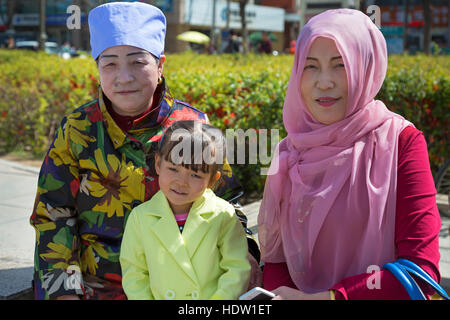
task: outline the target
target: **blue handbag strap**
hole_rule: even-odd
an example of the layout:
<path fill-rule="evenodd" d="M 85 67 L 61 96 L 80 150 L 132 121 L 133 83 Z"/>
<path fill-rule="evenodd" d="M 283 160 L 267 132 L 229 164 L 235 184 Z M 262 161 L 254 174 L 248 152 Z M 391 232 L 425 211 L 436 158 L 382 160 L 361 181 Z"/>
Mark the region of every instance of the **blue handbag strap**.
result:
<path fill-rule="evenodd" d="M 427 283 L 442 297 L 447 300 L 449 300 L 449 296 L 448 295 L 445 291 L 430 275 L 421 268 L 414 263 L 408 260 L 404 259 L 399 259 L 395 262 L 399 264 L 400 264 L 410 273 L 418 277 Z"/>
<path fill-rule="evenodd" d="M 417 284 L 408 272 L 403 268 L 394 262 L 395 263 L 386 263 L 382 268 L 389 270 L 399 281 L 403 286 L 412 300 L 426 300 L 426 298 L 421 290 Z"/>
<path fill-rule="evenodd" d="M 448 295 L 443 289 L 431 276 L 418 266 L 412 262 L 408 260 L 404 259 L 399 259 L 392 263 L 386 263 L 382 268 L 389 270 L 399 281 L 404 287 L 408 294 L 412 300 L 426 300 L 426 297 L 423 293 L 419 286 L 413 278 L 411 274 L 418 277 L 433 287 L 440 296 L 447 300 L 449 299 Z"/>

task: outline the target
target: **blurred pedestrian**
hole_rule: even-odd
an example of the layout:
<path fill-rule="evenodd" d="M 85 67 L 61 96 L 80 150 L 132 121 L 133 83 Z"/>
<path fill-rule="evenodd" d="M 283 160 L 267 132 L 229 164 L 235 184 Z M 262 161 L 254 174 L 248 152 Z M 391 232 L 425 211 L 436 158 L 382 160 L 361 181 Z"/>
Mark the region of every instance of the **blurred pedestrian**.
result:
<path fill-rule="evenodd" d="M 15 41 L 14 37 L 10 36 L 7 41 L 7 49 L 15 49 Z"/>
<path fill-rule="evenodd" d="M 69 42 L 67 41 L 65 41 L 61 47 L 61 51 L 63 52 L 67 52 L 69 53 L 71 51 L 71 47 Z"/>
<path fill-rule="evenodd" d="M 231 29 L 229 38 L 228 43 L 224 50 L 225 53 L 239 53 L 240 51 L 240 42 L 238 38 L 238 34 L 234 31 L 232 30 Z"/>
<path fill-rule="evenodd" d="M 260 43 L 259 41 L 258 49 L 258 53 L 262 53 L 271 54 L 273 50 L 272 47 L 272 43 L 267 32 L 262 32 L 262 37 Z"/>
<path fill-rule="evenodd" d="M 290 41 L 289 54 L 295 54 L 296 41 L 295 40 L 291 40 L 293 41 Z"/>

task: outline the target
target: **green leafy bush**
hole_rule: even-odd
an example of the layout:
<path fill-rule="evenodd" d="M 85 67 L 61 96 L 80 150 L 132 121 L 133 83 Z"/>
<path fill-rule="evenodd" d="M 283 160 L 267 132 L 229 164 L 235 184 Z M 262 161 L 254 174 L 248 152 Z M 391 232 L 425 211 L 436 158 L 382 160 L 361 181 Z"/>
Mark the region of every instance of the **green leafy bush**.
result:
<path fill-rule="evenodd" d="M 185 53 L 168 55 L 164 68 L 164 73 L 173 96 L 188 103 L 207 113 L 212 124 L 222 129 L 278 129 L 282 139 L 286 134 L 282 122 L 282 107 L 293 60 L 291 55 L 272 56 L 264 55 L 215 55 L 211 56 Z M 63 59 L 42 53 L 0 50 L 0 154 L 20 149 L 41 155 L 46 151 L 60 121 L 65 114 L 95 97 L 98 84 L 98 73 L 93 59 Z M 434 172 L 449 156 L 448 136 L 450 105 L 450 78 L 449 74 L 450 56 L 429 57 L 423 56 L 390 56 L 386 80 L 377 98 L 383 100 L 390 109 L 404 116 L 423 131 L 428 142 L 431 166 Z M 260 167 L 269 165 L 259 163 L 250 165 L 236 165 L 232 168 L 249 193 L 262 194 L 265 176 L 260 175 Z"/>
<path fill-rule="evenodd" d="M 417 128 L 423 132 L 428 143 L 428 147 L 431 167 L 434 173 L 450 156 L 449 138 L 450 112 L 450 56 L 431 56 L 417 55 L 413 56 L 399 55 L 390 56 L 386 79 L 377 97 L 384 102 L 393 111 L 400 114 L 413 123 Z"/>
<path fill-rule="evenodd" d="M 59 57 L 39 52 L 13 51 L 0 50 L 0 154 L 7 153 L 18 148 L 39 155 L 44 153 L 52 140 L 56 129 L 65 114 L 68 113 L 76 107 L 92 99 L 97 90 L 98 82 L 98 75 L 95 63 L 90 59 L 79 59 L 65 60 Z"/>

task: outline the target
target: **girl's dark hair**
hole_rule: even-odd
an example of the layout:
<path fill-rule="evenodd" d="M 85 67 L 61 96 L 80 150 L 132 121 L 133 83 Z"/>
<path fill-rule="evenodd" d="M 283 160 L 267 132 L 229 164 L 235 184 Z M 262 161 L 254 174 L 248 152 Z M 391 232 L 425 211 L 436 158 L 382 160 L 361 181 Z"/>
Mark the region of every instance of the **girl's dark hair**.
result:
<path fill-rule="evenodd" d="M 160 141 L 156 152 L 160 157 L 177 165 L 181 165 L 196 172 L 200 170 L 205 173 L 211 173 L 211 179 L 218 170 L 221 174 L 225 160 L 226 150 L 224 137 L 220 129 L 214 127 L 196 120 L 182 120 L 174 122 L 169 128 L 167 128 Z"/>

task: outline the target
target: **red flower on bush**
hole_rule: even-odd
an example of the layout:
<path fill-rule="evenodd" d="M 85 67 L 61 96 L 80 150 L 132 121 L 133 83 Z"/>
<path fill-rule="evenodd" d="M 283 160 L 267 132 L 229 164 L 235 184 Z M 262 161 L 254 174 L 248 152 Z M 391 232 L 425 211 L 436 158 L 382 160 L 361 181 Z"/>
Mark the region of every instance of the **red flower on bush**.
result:
<path fill-rule="evenodd" d="M 223 117 L 225 114 L 224 108 L 223 107 L 219 107 L 215 112 L 216 116 L 219 118 L 223 118 Z"/>
<path fill-rule="evenodd" d="M 70 79 L 71 87 L 72 89 L 76 89 L 82 87 L 78 84 L 74 81 L 75 80 Z"/>
<path fill-rule="evenodd" d="M 8 114 L 8 112 L 7 111 L 3 111 L 1 115 L 2 118 L 6 118 Z"/>

